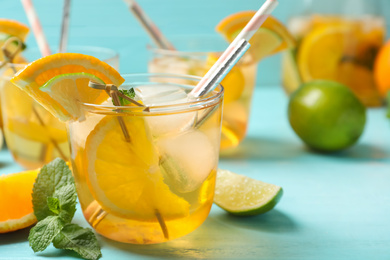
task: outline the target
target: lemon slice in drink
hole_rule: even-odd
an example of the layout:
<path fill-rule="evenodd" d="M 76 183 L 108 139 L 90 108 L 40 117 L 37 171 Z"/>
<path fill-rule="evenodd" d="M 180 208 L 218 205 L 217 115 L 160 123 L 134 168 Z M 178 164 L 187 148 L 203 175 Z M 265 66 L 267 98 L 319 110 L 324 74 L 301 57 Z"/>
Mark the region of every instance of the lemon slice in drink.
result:
<path fill-rule="evenodd" d="M 85 152 L 88 163 L 88 173 L 87 182 L 94 197 L 105 211 L 117 216 L 145 221 L 156 221 L 156 211 L 166 220 L 184 217 L 189 214 L 189 203 L 172 192 L 164 181 L 159 165 L 159 155 L 152 142 L 152 138 L 143 118 L 135 116 L 122 117 L 124 123 L 131 138 L 131 142 L 126 142 L 116 116 L 106 116 L 97 125 L 87 138 Z"/>
<path fill-rule="evenodd" d="M 221 207 L 221 208 L 234 215 L 244 216 L 248 216 L 262 214 L 267 212 L 274 208 L 281 198 L 283 194 L 283 190 L 281 187 L 271 184 L 266 183 L 241 175 L 231 172 L 231 171 L 219 169 L 217 173 L 216 190 L 215 189 L 214 203 Z"/>
<path fill-rule="evenodd" d="M 103 91 L 96 91 L 88 87 L 88 78 L 99 79 L 106 84 L 112 84 L 119 86 L 125 81 L 116 70 L 107 64 L 94 57 L 88 55 L 73 53 L 60 53 L 47 56 L 31 63 L 18 73 L 10 80 L 18 87 L 25 91 L 50 112 L 62 121 L 66 121 L 72 119 L 78 119 L 81 113 L 73 104 L 77 101 L 98 104 L 107 99 L 107 94 Z M 77 96 L 73 95 L 77 88 Z M 43 92 L 40 88 L 45 85 Z M 65 100 L 71 100 L 65 104 Z"/>
<path fill-rule="evenodd" d="M 18 38 L 23 42 L 24 42 L 28 34 L 29 30 L 29 28 L 25 25 L 17 21 L 13 20 L 0 18 L 0 45 L 1 47 L 8 38 L 13 36 Z M 13 62 L 22 62 L 23 60 L 20 55 L 17 55 Z M 4 55 L 2 51 L 0 51 L 0 61 L 4 60 Z M 9 49 L 8 50 L 12 52 L 12 47 L 17 47 L 16 43 L 15 46 L 8 46 Z"/>

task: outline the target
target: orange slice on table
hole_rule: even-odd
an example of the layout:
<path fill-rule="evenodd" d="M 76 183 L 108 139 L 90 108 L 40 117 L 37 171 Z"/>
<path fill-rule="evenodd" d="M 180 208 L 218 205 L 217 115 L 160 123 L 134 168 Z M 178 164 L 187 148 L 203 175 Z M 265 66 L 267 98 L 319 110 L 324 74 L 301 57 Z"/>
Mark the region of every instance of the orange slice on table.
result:
<path fill-rule="evenodd" d="M 252 45 L 248 51 L 256 62 L 267 56 L 295 46 L 295 40 L 282 23 L 272 16 L 267 18 L 267 19 L 254 35 L 249 42 Z M 231 15 L 223 19 L 216 27 L 216 31 L 222 34 L 228 42 L 232 42 L 233 40 L 251 19 L 256 12 L 254 11 L 243 11 Z"/>
<path fill-rule="evenodd" d="M 368 64 L 364 65 L 364 54 L 358 53 L 357 49 L 362 46 L 358 44 L 359 39 L 355 40 L 361 33 L 359 28 L 356 24 L 350 23 L 341 24 L 337 23 L 320 26 L 314 29 L 303 39 L 297 55 L 297 62 L 299 70 L 304 81 L 310 81 L 316 79 L 324 79 L 338 81 L 350 87 L 363 103 L 368 106 L 379 106 L 382 102 L 379 94 L 374 83 L 373 76 Z"/>
<path fill-rule="evenodd" d="M 88 55 L 72 53 L 58 53 L 36 60 L 17 73 L 11 80 L 16 85 L 20 88 L 25 91 L 55 116 L 63 121 L 80 118 L 81 112 L 78 107 L 79 101 L 88 103 L 99 104 L 106 100 L 108 97 L 104 91 L 90 88 L 88 85 L 89 80 L 92 79 L 108 84 L 112 84 L 119 86 L 125 81 L 117 71 L 107 64 L 94 57 Z"/>
<path fill-rule="evenodd" d="M 28 171 L 5 175 L 0 175 L 0 233 L 5 233 L 14 231 L 25 228 L 33 224 L 37 221 L 33 212 L 32 197 L 32 191 L 35 180 L 39 172 L 39 169 L 36 170 Z"/>
<path fill-rule="evenodd" d="M 143 118 L 135 116 L 131 117 L 122 117 L 131 138 L 131 142 L 126 142 L 117 117 L 108 115 L 100 121 L 89 135 L 86 142 L 84 155 L 88 164 L 86 177 L 91 193 L 105 211 L 117 216 L 145 221 L 157 221 L 156 211 L 166 220 L 184 217 L 189 214 L 189 202 L 173 193 L 165 182 L 159 164 L 160 157 L 154 145 L 150 134 Z"/>

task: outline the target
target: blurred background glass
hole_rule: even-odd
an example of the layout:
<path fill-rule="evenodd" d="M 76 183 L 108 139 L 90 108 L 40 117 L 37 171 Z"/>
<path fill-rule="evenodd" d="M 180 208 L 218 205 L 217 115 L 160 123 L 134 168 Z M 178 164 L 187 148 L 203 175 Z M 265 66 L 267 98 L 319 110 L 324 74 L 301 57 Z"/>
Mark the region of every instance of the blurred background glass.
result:
<path fill-rule="evenodd" d="M 306 82 L 317 79 L 333 80 L 344 84 L 350 88 L 366 106 L 381 106 L 383 102 L 375 83 L 373 73 L 373 69 L 376 56 L 385 40 L 386 30 L 385 20 L 382 14 L 382 5 L 380 1 L 351 0 L 302 0 L 302 11 L 292 14 L 288 19 L 287 24 L 290 31 L 295 37 L 298 43 L 297 48 L 283 54 L 282 75 L 283 85 L 287 93 L 291 93 L 300 86 L 302 82 Z"/>

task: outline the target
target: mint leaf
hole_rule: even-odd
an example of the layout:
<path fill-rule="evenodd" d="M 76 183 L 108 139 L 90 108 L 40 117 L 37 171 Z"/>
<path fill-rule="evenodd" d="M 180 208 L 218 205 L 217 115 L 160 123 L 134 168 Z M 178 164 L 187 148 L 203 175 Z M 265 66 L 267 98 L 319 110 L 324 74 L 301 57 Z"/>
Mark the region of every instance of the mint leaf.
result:
<path fill-rule="evenodd" d="M 61 249 L 65 249 L 72 250 L 78 253 L 82 257 L 86 259 L 96 260 L 100 258 L 101 254 L 100 247 L 96 238 L 94 234 L 91 229 L 87 228 L 83 228 L 75 224 L 67 224 L 58 235 L 54 238 L 53 243 L 54 247 Z"/>
<path fill-rule="evenodd" d="M 48 197 L 47 199 L 47 203 L 49 210 L 57 215 L 59 214 L 60 208 L 60 203 L 58 198 Z"/>
<path fill-rule="evenodd" d="M 31 230 L 28 238 L 29 244 L 35 252 L 43 251 L 53 240 L 61 231 L 65 224 L 58 216 L 48 216 L 43 220 L 39 221 Z"/>
<path fill-rule="evenodd" d="M 55 191 L 66 185 L 70 184 L 74 184 L 72 174 L 69 168 L 66 164 L 64 160 L 57 158 L 42 168 L 36 180 L 33 188 L 32 201 L 33 205 L 34 213 L 38 220 L 39 221 L 43 219 L 48 216 L 53 216 L 57 214 L 50 210 L 47 201 L 47 197 L 53 197 Z"/>
<path fill-rule="evenodd" d="M 76 209 L 77 200 L 77 196 L 74 184 L 69 184 L 60 188 L 54 192 L 53 197 L 57 199 L 59 203 L 59 210 L 58 214 L 61 219 L 66 223 L 70 223 L 75 213 Z"/>
<path fill-rule="evenodd" d="M 133 88 L 128 89 L 130 90 L 118 90 L 119 92 L 132 99 L 136 98 L 135 97 L 135 92 Z M 131 102 L 125 99 L 120 96 L 119 97 L 118 95 L 121 106 L 125 106 L 131 104 Z"/>

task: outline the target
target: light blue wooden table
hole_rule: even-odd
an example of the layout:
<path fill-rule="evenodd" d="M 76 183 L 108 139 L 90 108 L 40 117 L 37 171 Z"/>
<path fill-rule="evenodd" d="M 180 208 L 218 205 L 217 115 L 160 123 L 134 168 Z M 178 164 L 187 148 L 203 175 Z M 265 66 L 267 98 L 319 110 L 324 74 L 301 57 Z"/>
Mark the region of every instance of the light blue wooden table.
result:
<path fill-rule="evenodd" d="M 282 186 L 285 192 L 281 201 L 273 211 L 261 216 L 246 218 L 238 218 L 230 216 L 214 205 L 209 217 L 201 227 L 189 235 L 161 245 L 139 246 L 116 243 L 99 236 L 99 241 L 102 246 L 103 259 L 295 259 L 299 260 L 326 259 L 390 259 L 390 121 L 386 119 L 384 109 L 369 110 L 366 129 L 358 144 L 345 152 L 328 155 L 316 154 L 306 149 L 292 131 L 287 120 L 287 98 L 279 85 L 279 64 L 277 57 L 266 61 L 259 67 L 259 79 L 254 98 L 248 136 L 235 156 L 221 159 L 219 166 L 254 178 Z M 121 54 L 121 73 L 145 72 L 147 57 L 145 45 L 149 40 L 120 0 L 84 0 L 73 2 L 70 44 L 95 45 L 113 48 Z M 140 0 L 138 1 L 168 35 L 212 33 L 214 25 L 223 17 L 238 10 L 256 9 L 262 2 L 257 0 L 240 1 L 232 0 L 205 0 L 191 1 L 169 0 Z M 0 236 L 0 259 L 76 259 L 74 255 L 52 248 L 42 253 L 34 254 L 27 244 L 28 229 Z M 42 17 L 42 23 L 50 43 L 57 44 L 60 21 L 62 0 L 34 0 L 38 12 Z M 0 0 L 0 16 L 27 22 L 18 0 Z M 8 151 L 3 149 L 0 153 L 0 174 L 15 172 L 21 170 L 13 161 Z M 285 22 L 289 14 L 300 7 L 290 1 L 284 0 L 274 14 Z M 79 209 L 74 220 L 81 225 L 88 226 Z M 36 46 L 31 35 L 28 41 L 29 46 Z M 171 7 L 162 12 L 164 6 Z"/>
<path fill-rule="evenodd" d="M 220 167 L 244 174 L 253 178 L 280 185 L 284 188 L 284 196 L 275 209 L 261 216 L 242 218 L 230 216 L 214 205 L 208 218 L 202 226 L 189 235 L 161 245 L 139 246 L 116 243 L 99 236 L 99 241 L 102 246 L 103 259 L 191 259 L 195 258 L 214 259 L 297 259 L 301 260 L 324 259 L 371 259 L 380 260 L 390 259 L 390 122 L 385 117 L 385 110 L 375 109 L 369 111 L 366 129 L 359 143 L 347 151 L 329 155 L 316 154 L 306 149 L 290 128 L 286 116 L 287 99 L 279 86 L 265 86 L 256 89 L 248 137 L 242 145 L 239 153 L 235 157 L 221 159 Z M 0 259 L 47 259 L 54 256 L 60 259 L 74 259 L 70 254 L 52 248 L 43 253 L 34 254 L 27 244 L 28 229 L 0 236 Z M 13 163 L 7 150 L 3 150 L 0 155 L 0 174 L 18 171 L 19 167 Z M 74 221 L 84 226 L 88 226 L 79 208 Z"/>

